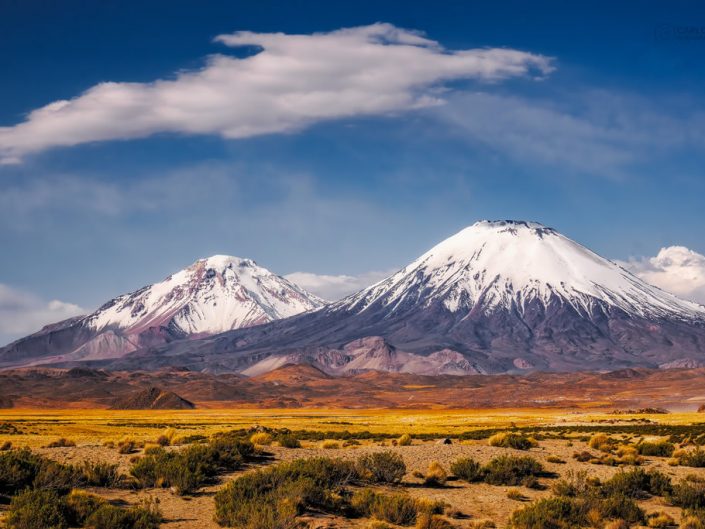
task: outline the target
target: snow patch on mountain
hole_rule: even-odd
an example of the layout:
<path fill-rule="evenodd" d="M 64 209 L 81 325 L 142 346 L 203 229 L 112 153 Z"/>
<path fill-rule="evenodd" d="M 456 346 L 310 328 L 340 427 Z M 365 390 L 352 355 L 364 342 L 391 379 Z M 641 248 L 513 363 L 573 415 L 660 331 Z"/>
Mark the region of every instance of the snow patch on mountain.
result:
<path fill-rule="evenodd" d="M 143 288 L 135 292 L 117 297 L 86 318 L 86 325 L 97 331 L 118 327 L 128 334 L 139 333 L 151 327 L 168 326 L 176 333 L 186 335 L 217 333 L 264 323 L 321 307 L 324 302 L 285 279 L 259 266 L 253 260 L 221 255 L 217 255 L 199 260 L 189 267 L 167 277 L 164 281 Z"/>
<path fill-rule="evenodd" d="M 501 309 L 517 310 L 521 314 L 531 302 L 539 300 L 545 307 L 557 301 L 571 306 L 581 314 L 589 316 L 606 307 L 623 310 L 628 315 L 650 318 L 676 318 L 684 321 L 705 320 L 705 307 L 681 299 L 648 284 L 613 262 L 598 255 L 553 229 L 538 223 L 521 221 L 480 221 L 442 242 L 392 276 L 333 305 L 332 309 L 361 313 L 378 302 L 386 307 L 389 315 L 410 306 L 427 306 L 439 301 L 450 312 L 473 310 L 491 312 Z"/>

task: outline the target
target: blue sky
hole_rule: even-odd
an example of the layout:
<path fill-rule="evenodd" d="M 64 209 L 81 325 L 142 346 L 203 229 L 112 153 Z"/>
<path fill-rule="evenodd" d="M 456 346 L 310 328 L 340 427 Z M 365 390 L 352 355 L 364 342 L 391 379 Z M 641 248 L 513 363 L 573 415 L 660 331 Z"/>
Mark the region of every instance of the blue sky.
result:
<path fill-rule="evenodd" d="M 704 274 L 705 118 L 705 7 L 699 2 L 581 3 L 547 2 L 355 2 L 345 6 L 312 2 L 50 2 L 0 2 L 0 242 L 3 258 L 0 262 L 0 342 L 12 339 L 42 324 L 99 304 L 117 294 L 157 280 L 203 256 L 220 253 L 249 257 L 277 273 L 309 272 L 306 286 L 334 297 L 324 286 L 337 280 L 351 289 L 411 260 L 432 245 L 480 218 L 534 219 L 552 226 L 609 258 L 632 262 L 636 272 L 657 267 L 667 289 L 672 273 L 679 274 L 677 293 L 689 296 L 688 278 Z M 680 269 L 669 254 L 656 264 L 659 249 L 678 245 L 692 251 Z"/>

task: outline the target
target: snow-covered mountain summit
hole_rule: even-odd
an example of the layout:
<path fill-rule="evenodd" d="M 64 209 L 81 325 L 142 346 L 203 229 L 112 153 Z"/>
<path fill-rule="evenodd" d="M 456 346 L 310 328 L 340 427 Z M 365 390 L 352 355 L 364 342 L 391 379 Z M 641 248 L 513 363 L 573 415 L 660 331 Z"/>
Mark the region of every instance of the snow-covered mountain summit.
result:
<path fill-rule="evenodd" d="M 195 261 L 191 266 L 172 274 L 162 281 L 114 298 L 91 314 L 48 326 L 36 333 L 0 349 L 0 366 L 11 366 L 84 361 L 102 361 L 121 357 L 135 350 L 186 338 L 191 339 L 262 324 L 318 308 L 325 304 L 322 300 L 249 260 L 221 254 Z"/>
<path fill-rule="evenodd" d="M 217 255 L 199 260 L 189 267 L 169 276 L 163 281 L 115 298 L 86 318 L 86 325 L 98 331 L 110 328 L 120 328 L 131 334 L 141 332 L 151 327 L 161 326 L 168 327 L 174 332 L 188 335 L 217 333 L 264 323 L 314 309 L 324 305 L 323 301 L 283 278 L 257 265 L 253 260 L 223 255 Z"/>
<path fill-rule="evenodd" d="M 477 222 L 440 243 L 394 275 L 336 304 L 337 309 L 362 311 L 377 302 L 387 306 L 390 313 L 412 305 L 428 306 L 438 301 L 452 313 L 471 310 L 489 312 L 501 309 L 516 310 L 522 315 L 536 300 L 546 307 L 555 302 L 569 305 L 578 312 L 588 316 L 605 307 L 617 308 L 632 316 L 647 317 L 671 317 L 686 320 L 705 320 L 705 307 L 678 298 L 646 283 L 611 261 L 602 257 L 553 229 L 535 222 L 503 220 Z"/>

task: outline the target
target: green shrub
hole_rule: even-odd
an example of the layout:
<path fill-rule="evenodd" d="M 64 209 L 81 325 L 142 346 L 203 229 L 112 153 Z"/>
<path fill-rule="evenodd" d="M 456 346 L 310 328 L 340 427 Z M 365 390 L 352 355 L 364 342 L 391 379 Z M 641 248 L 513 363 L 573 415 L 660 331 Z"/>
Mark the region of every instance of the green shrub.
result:
<path fill-rule="evenodd" d="M 76 445 L 74 441 L 66 438 L 60 438 L 50 443 L 45 447 L 49 448 L 70 447 L 75 447 Z"/>
<path fill-rule="evenodd" d="M 68 527 L 68 521 L 66 513 L 66 508 L 60 496 L 54 490 L 25 490 L 12 498 L 7 514 L 6 525 L 7 529 L 64 529 Z"/>
<path fill-rule="evenodd" d="M 277 441 L 280 446 L 284 448 L 288 448 L 292 449 L 297 448 L 301 448 L 301 443 L 296 437 L 291 434 L 284 434 L 277 437 Z"/>
<path fill-rule="evenodd" d="M 94 463 L 85 461 L 82 467 L 78 467 L 85 484 L 89 486 L 102 487 L 115 487 L 121 479 L 118 473 L 118 465 L 102 462 Z"/>
<path fill-rule="evenodd" d="M 651 495 L 658 495 L 662 496 L 670 492 L 671 488 L 670 478 L 658 471 L 647 472 L 640 468 L 636 468 L 628 471 L 621 471 L 612 476 L 612 478 L 605 482 L 603 489 L 605 494 L 610 495 L 622 495 L 629 498 L 642 499 L 648 498 Z"/>
<path fill-rule="evenodd" d="M 351 505 L 360 515 L 368 517 L 371 516 L 398 525 L 412 525 L 416 520 L 418 512 L 418 506 L 417 501 L 405 494 L 382 494 L 376 493 L 368 489 L 364 489 L 353 494 L 351 501 Z"/>
<path fill-rule="evenodd" d="M 23 449 L 0 453 L 0 494 L 8 495 L 12 495 L 26 488 L 31 486 L 38 472 L 43 460 L 41 456 L 36 455 L 27 448 Z"/>
<path fill-rule="evenodd" d="M 81 526 L 85 524 L 86 520 L 99 508 L 107 502 L 105 500 L 95 495 L 79 490 L 73 490 L 65 499 L 66 509 L 72 525 L 77 525 Z"/>
<path fill-rule="evenodd" d="M 277 524 L 289 523 L 296 514 L 311 506 L 330 512 L 334 512 L 342 508 L 341 497 L 337 494 L 338 490 L 357 477 L 354 463 L 337 459 L 324 458 L 300 459 L 243 475 L 233 480 L 216 494 L 216 520 L 223 525 L 242 527 L 269 527 L 258 523 L 271 523 L 274 516 Z"/>
<path fill-rule="evenodd" d="M 469 483 L 481 481 L 484 477 L 481 465 L 478 462 L 471 458 L 465 457 L 466 458 L 461 458 L 453 462 L 450 467 L 451 472 L 457 477 Z"/>
<path fill-rule="evenodd" d="M 612 495 L 598 502 L 598 510 L 603 518 L 616 519 L 622 519 L 630 524 L 637 523 L 645 523 L 645 514 L 632 498 L 627 497 L 623 495 Z"/>
<path fill-rule="evenodd" d="M 583 503 L 571 498 L 561 497 L 541 499 L 513 513 L 510 518 L 510 526 L 514 529 L 562 529 L 572 527 L 579 527 L 587 525 L 587 512 Z"/>
<path fill-rule="evenodd" d="M 565 478 L 555 482 L 552 487 L 552 491 L 556 496 L 573 497 L 579 497 L 588 495 L 593 488 L 589 481 L 587 472 L 583 470 L 577 472 L 570 470 L 567 473 Z"/>
<path fill-rule="evenodd" d="M 521 450 L 527 450 L 538 445 L 535 439 L 516 433 L 506 432 L 502 432 L 494 435 L 489 438 L 488 442 L 490 446 L 510 448 Z"/>
<path fill-rule="evenodd" d="M 364 455 L 358 459 L 356 467 L 359 475 L 365 480 L 374 483 L 383 483 L 392 484 L 399 483 L 406 473 L 406 466 L 401 456 L 391 451 L 384 451 Z"/>
<path fill-rule="evenodd" d="M 89 516 L 86 521 L 86 526 L 92 529 L 156 529 L 158 528 L 162 518 L 158 510 L 153 506 L 147 507 L 131 507 L 126 509 L 114 506 L 106 503 L 102 505 Z"/>
<path fill-rule="evenodd" d="M 705 450 L 698 447 L 694 450 L 680 450 L 674 453 L 673 455 L 679 465 L 700 468 L 705 467 Z"/>
<path fill-rule="evenodd" d="M 190 445 L 179 451 L 168 451 L 161 447 L 154 447 L 147 451 L 144 457 L 137 459 L 130 468 L 130 473 L 141 487 L 173 487 L 177 493 L 181 495 L 193 493 L 202 485 L 210 481 L 221 471 L 232 471 L 240 467 L 243 461 L 242 453 L 252 454 L 254 449 L 251 443 L 225 436 L 221 436 L 206 444 L 198 444 Z"/>
<path fill-rule="evenodd" d="M 36 475 L 31 485 L 36 489 L 55 490 L 61 493 L 67 493 L 73 488 L 81 484 L 82 478 L 80 471 L 72 466 L 62 464 L 52 460 L 42 458 Z"/>
<path fill-rule="evenodd" d="M 543 474 L 543 467 L 538 461 L 529 456 L 516 457 L 516 456 L 503 455 L 493 459 L 483 468 L 484 474 L 484 481 L 489 484 L 498 485 L 535 485 L 536 481 L 535 478 Z"/>
<path fill-rule="evenodd" d="M 673 444 L 665 440 L 651 442 L 645 441 L 640 443 L 635 446 L 639 454 L 644 456 L 669 457 L 673 454 L 675 447 Z"/>
<path fill-rule="evenodd" d="M 695 510 L 705 509 L 705 479 L 694 475 L 688 475 L 684 480 L 672 486 L 672 490 L 668 498 L 671 503 L 684 509 Z"/>

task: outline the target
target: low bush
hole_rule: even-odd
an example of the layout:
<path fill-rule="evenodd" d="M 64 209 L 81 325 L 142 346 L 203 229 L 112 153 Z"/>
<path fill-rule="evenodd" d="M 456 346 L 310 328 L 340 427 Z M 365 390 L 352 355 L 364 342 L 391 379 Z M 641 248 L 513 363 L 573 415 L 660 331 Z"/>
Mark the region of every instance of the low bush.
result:
<path fill-rule="evenodd" d="M 134 439 L 126 438 L 118 441 L 117 445 L 118 449 L 118 453 L 123 454 L 130 454 L 135 452 L 138 447 L 138 443 Z"/>
<path fill-rule="evenodd" d="M 251 443 L 240 439 L 226 436 L 215 437 L 209 444 L 195 444 L 178 451 L 168 451 L 161 447 L 151 448 L 145 455 L 134 462 L 129 473 L 136 479 L 139 486 L 144 487 L 172 487 L 178 495 L 192 494 L 202 485 L 212 480 L 219 472 L 236 470 L 241 466 L 246 454 L 251 455 L 254 450 Z"/>
<path fill-rule="evenodd" d="M 356 468 L 359 475 L 365 480 L 374 483 L 378 483 L 395 484 L 400 482 L 406 473 L 406 466 L 401 456 L 391 451 L 384 451 L 364 455 L 357 460 Z"/>
<path fill-rule="evenodd" d="M 608 495 L 622 495 L 630 498 L 639 499 L 645 499 L 652 495 L 664 496 L 670 493 L 672 489 L 670 478 L 664 474 L 658 471 L 647 472 L 640 468 L 636 468 L 628 471 L 622 471 L 617 473 L 604 483 L 603 492 Z"/>
<path fill-rule="evenodd" d="M 435 514 L 442 512 L 442 504 L 415 499 L 405 494 L 381 494 L 368 489 L 362 489 L 354 493 L 351 499 L 351 506 L 358 515 L 375 518 L 398 525 L 408 526 L 418 522 L 418 518 L 422 516 L 430 518 Z M 434 527 L 448 527 L 446 526 L 430 526 Z M 430 524 L 430 519 L 425 521 Z"/>
<path fill-rule="evenodd" d="M 323 449 L 339 449 L 341 444 L 337 441 L 330 439 L 324 439 L 320 444 L 320 448 Z"/>
<path fill-rule="evenodd" d="M 271 445 L 274 439 L 272 435 L 266 432 L 259 432 L 254 434 L 250 438 L 250 440 L 254 445 L 267 446 Z"/>
<path fill-rule="evenodd" d="M 96 463 L 85 461 L 79 469 L 84 482 L 87 486 L 102 487 L 114 487 L 120 482 L 121 478 L 118 472 L 118 465 L 102 462 Z"/>
<path fill-rule="evenodd" d="M 325 458 L 313 458 L 297 460 L 243 475 L 233 480 L 216 494 L 216 519 L 221 525 L 250 528 L 291 527 L 295 526 L 295 517 L 306 509 L 311 507 L 330 512 L 335 512 L 343 508 L 341 488 L 357 477 L 353 463 L 340 460 Z"/>
<path fill-rule="evenodd" d="M 673 517 L 668 514 L 664 512 L 656 513 L 648 517 L 647 523 L 648 527 L 659 529 L 664 529 L 673 528 L 677 526 Z"/>
<path fill-rule="evenodd" d="M 513 513 L 510 518 L 510 526 L 514 529 L 561 529 L 569 527 L 579 527 L 587 525 L 587 515 L 584 504 L 571 498 L 559 497 L 541 499 Z"/>
<path fill-rule="evenodd" d="M 512 488 L 507 491 L 507 498 L 517 501 L 526 501 L 529 499 L 518 489 Z"/>
<path fill-rule="evenodd" d="M 527 450 L 538 445 L 535 439 L 517 433 L 505 432 L 500 432 L 490 437 L 488 441 L 490 446 L 510 448 L 521 450 Z"/>
<path fill-rule="evenodd" d="M 478 462 L 471 458 L 465 457 L 466 458 L 461 458 L 455 461 L 451 464 L 450 469 L 453 475 L 469 483 L 480 481 L 482 480 L 484 476 L 481 465 Z"/>
<path fill-rule="evenodd" d="M 12 449 L 12 442 L 10 441 L 4 441 L 0 446 L 0 451 L 7 451 Z"/>
<path fill-rule="evenodd" d="M 443 518 L 437 515 L 426 513 L 422 513 L 418 515 L 416 520 L 415 529 L 452 529 L 454 526 L 449 522 Z"/>
<path fill-rule="evenodd" d="M 64 529 L 68 527 L 68 521 L 66 507 L 60 496 L 54 490 L 31 490 L 27 489 L 12 498 L 6 517 L 5 524 L 8 529 Z"/>
<path fill-rule="evenodd" d="M 639 454 L 644 456 L 669 457 L 673 454 L 675 447 L 673 444 L 665 440 L 649 442 L 650 441 L 644 441 L 636 445 L 636 448 Z"/>
<path fill-rule="evenodd" d="M 690 475 L 673 486 L 668 498 L 673 505 L 690 510 L 700 510 L 705 509 L 705 479 L 694 475 Z"/>
<path fill-rule="evenodd" d="M 567 462 L 562 459 L 556 456 L 552 455 L 546 458 L 546 461 L 550 463 L 559 464 L 564 464 Z"/>
<path fill-rule="evenodd" d="M 698 447 L 694 450 L 680 450 L 673 453 L 673 457 L 676 463 L 681 466 L 685 466 L 701 468 L 705 466 L 705 450 Z"/>
<path fill-rule="evenodd" d="M 75 447 L 76 443 L 72 440 L 65 438 L 60 438 L 56 440 L 49 443 L 46 447 L 48 448 L 71 447 Z"/>
<path fill-rule="evenodd" d="M 496 485 L 506 485 L 513 486 L 517 485 L 536 486 L 536 478 L 544 473 L 542 465 L 532 457 L 526 456 L 519 457 L 506 455 L 502 455 L 493 459 L 483 468 L 484 474 L 483 478 L 486 483 Z"/>
<path fill-rule="evenodd" d="M 700 516 L 696 515 L 685 515 L 681 517 L 681 520 L 679 525 L 679 529 L 705 529 L 705 514 Z"/>
<path fill-rule="evenodd" d="M 283 434 L 277 437 L 277 441 L 280 446 L 284 448 L 288 448 L 292 449 L 297 448 L 301 448 L 301 443 L 296 437 L 291 434 Z"/>
<path fill-rule="evenodd" d="M 618 442 L 615 438 L 610 437 L 603 433 L 599 433 L 594 435 L 589 439 L 588 444 L 590 448 L 604 452 L 609 452 L 617 446 Z"/>
<path fill-rule="evenodd" d="M 424 483 L 426 486 L 437 487 L 445 485 L 448 477 L 447 473 L 440 463 L 436 461 L 432 461 L 429 465 L 428 469 L 424 477 Z"/>
<path fill-rule="evenodd" d="M 400 446 L 408 446 L 412 444 L 412 437 L 408 434 L 404 434 L 397 439 L 397 444 Z"/>
<path fill-rule="evenodd" d="M 79 490 L 73 490 L 65 499 L 66 510 L 73 525 L 83 526 L 88 518 L 99 508 L 107 502 L 105 500 L 95 495 Z"/>
<path fill-rule="evenodd" d="M 155 529 L 159 527 L 162 517 L 156 506 L 123 508 L 117 507 L 106 503 L 102 505 L 89 516 L 86 521 L 86 526 L 92 529 Z"/>

